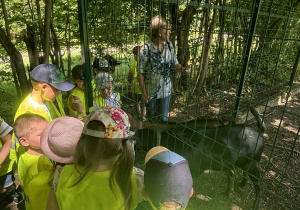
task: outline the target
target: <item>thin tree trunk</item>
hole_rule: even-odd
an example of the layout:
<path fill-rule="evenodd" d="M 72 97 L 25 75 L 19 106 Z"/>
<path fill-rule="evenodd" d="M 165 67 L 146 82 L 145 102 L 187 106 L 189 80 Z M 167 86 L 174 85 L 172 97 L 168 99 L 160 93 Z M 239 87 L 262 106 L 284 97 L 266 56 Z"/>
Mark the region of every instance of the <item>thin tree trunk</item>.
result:
<path fill-rule="evenodd" d="M 217 17 L 217 10 L 214 10 L 213 12 L 213 16 L 209 30 L 208 35 L 208 42 L 205 50 L 204 65 L 204 70 L 201 72 L 203 73 L 200 78 L 200 84 L 199 82 L 200 87 L 204 84 L 204 80 L 205 82 L 207 76 L 208 68 L 210 53 L 210 47 L 212 42 L 213 34 L 214 29 L 215 29 Z"/>
<path fill-rule="evenodd" d="M 219 38 L 218 50 L 217 51 L 215 60 L 216 66 L 214 69 L 215 69 L 215 81 L 217 85 L 220 82 L 222 65 L 224 61 L 224 34 L 225 16 L 225 12 L 226 11 L 222 10 L 218 13 L 220 13 L 219 17 L 220 27 L 220 32 L 218 36 Z M 219 0 L 219 5 L 225 6 L 225 0 Z"/>
<path fill-rule="evenodd" d="M 2 11 L 4 18 L 6 32 L 7 36 L 11 38 L 10 30 L 9 25 L 7 12 L 6 7 L 5 0 L 1 0 Z"/>
<path fill-rule="evenodd" d="M 58 40 L 58 38 L 54 29 L 52 21 L 50 25 L 51 26 L 51 30 L 52 38 L 54 46 L 54 54 L 56 58 L 57 62 L 57 64 L 61 69 L 63 73 L 65 73 L 64 71 L 64 67 L 63 62 L 61 50 Z"/>
<path fill-rule="evenodd" d="M 22 96 L 23 96 L 29 92 L 29 86 L 27 82 L 27 79 L 24 65 L 23 60 L 23 58 L 21 54 L 15 47 L 10 38 L 11 37 L 8 37 L 4 30 L 0 27 L 0 42 L 7 53 L 10 57 L 10 61 L 13 66 L 16 70 L 21 89 L 21 92 Z"/>
<path fill-rule="evenodd" d="M 175 33 L 173 34 L 177 34 L 177 44 L 178 48 L 177 57 L 178 61 L 183 67 L 187 66 L 188 63 L 190 59 L 190 54 L 188 42 L 189 34 L 189 28 L 193 20 L 196 13 L 196 8 L 192 6 L 187 6 L 185 10 L 182 15 L 182 19 L 180 24 L 180 28 L 178 28 L 178 5 L 173 5 L 169 7 L 171 12 L 172 17 L 172 21 L 173 29 L 175 28 Z M 178 90 L 176 91 L 181 90 L 180 77 L 182 77 L 182 85 L 186 90 L 187 88 L 187 84 L 188 76 L 185 74 L 181 76 L 175 74 L 175 77 L 173 81 L 173 89 Z M 176 26 L 174 28 L 174 24 L 175 22 Z M 173 43 L 175 40 L 173 36 L 173 38 Z M 179 76 L 179 78 L 176 77 Z"/>
<path fill-rule="evenodd" d="M 66 20 L 65 37 L 67 49 L 67 64 L 68 62 L 67 71 L 67 75 L 70 80 L 71 77 L 71 58 L 70 41 L 71 34 L 70 21 L 70 14 L 69 12 L 70 8 L 70 4 L 69 0 L 67 0 L 68 8 L 67 16 Z"/>
<path fill-rule="evenodd" d="M 196 41 L 197 44 L 194 44 L 193 59 L 192 67 L 193 65 L 192 72 L 190 73 L 194 74 L 191 76 L 194 77 L 196 76 L 196 64 L 198 60 L 197 58 L 197 54 L 199 50 L 199 48 L 201 45 L 200 40 L 201 42 L 203 27 L 204 19 L 205 15 L 205 11 L 203 9 L 202 14 L 199 21 L 200 22 L 198 36 L 195 41 Z M 203 55 L 203 47 L 202 48 L 202 54 L 200 55 Z M 200 58 L 199 64 L 200 63 L 202 62 Z M 203 42 L 204 43 L 203 41 L 202 46 L 203 46 Z"/>
<path fill-rule="evenodd" d="M 207 74 L 208 67 L 210 52 L 210 47 L 212 42 L 213 34 L 214 29 L 215 29 L 217 17 L 217 12 L 215 9 L 213 12 L 213 16 L 210 25 L 208 29 L 209 14 L 210 14 L 207 8 L 206 11 L 206 17 L 205 30 L 204 43 L 201 59 L 200 66 L 200 70 L 197 76 L 196 82 L 192 92 L 192 96 L 193 95 L 198 85 L 200 88 L 204 84 Z M 204 67 L 202 70 L 202 66 L 204 63 Z"/>
<path fill-rule="evenodd" d="M 40 40 L 37 40 L 37 43 L 39 43 L 38 49 L 38 53 L 40 51 L 42 51 L 43 45 L 44 41 L 43 43 L 44 38 L 42 37 L 44 37 L 44 33 L 42 20 L 41 16 L 40 1 L 41 0 L 36 0 L 36 7 L 38 19 L 38 24 L 40 36 L 39 35 L 40 39 L 39 37 Z"/>
<path fill-rule="evenodd" d="M 43 59 L 43 63 L 49 63 L 50 47 L 50 26 L 52 11 L 52 0 L 45 0 L 45 11 L 44 28 L 44 33 L 43 50 L 44 57 Z"/>
<path fill-rule="evenodd" d="M 204 33 L 203 44 L 201 54 L 199 61 L 199 69 L 197 74 L 195 83 L 193 88 L 192 91 L 191 95 L 193 95 L 198 85 L 199 81 L 200 78 L 203 70 L 202 65 L 203 67 L 203 63 L 205 51 L 207 44 L 208 34 L 209 16 L 210 15 L 209 10 L 208 8 L 204 8 L 203 11 L 203 15 L 204 29 Z M 207 0 L 206 3 L 209 3 Z"/>

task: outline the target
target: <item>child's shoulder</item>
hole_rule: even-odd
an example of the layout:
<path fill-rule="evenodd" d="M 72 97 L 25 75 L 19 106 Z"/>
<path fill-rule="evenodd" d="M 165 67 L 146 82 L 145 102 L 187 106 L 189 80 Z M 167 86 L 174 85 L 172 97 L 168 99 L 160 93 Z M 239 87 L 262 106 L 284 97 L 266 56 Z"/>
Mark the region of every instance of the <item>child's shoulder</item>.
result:
<path fill-rule="evenodd" d="M 27 153 L 29 152 L 23 152 L 25 153 L 21 154 L 19 158 L 21 158 L 18 160 L 26 162 L 33 160 L 38 160 L 41 155 L 34 155 Z"/>
<path fill-rule="evenodd" d="M 41 116 L 48 120 L 49 120 L 49 113 L 47 113 L 47 109 L 46 105 L 40 104 L 33 100 L 29 94 L 21 103 L 18 108 L 16 112 L 14 120 L 16 120 L 20 115 L 28 113 L 36 114 Z"/>
<path fill-rule="evenodd" d="M 5 136 L 10 132 L 11 132 L 12 128 L 10 125 L 8 125 L 0 116 L 0 137 L 4 137 Z"/>

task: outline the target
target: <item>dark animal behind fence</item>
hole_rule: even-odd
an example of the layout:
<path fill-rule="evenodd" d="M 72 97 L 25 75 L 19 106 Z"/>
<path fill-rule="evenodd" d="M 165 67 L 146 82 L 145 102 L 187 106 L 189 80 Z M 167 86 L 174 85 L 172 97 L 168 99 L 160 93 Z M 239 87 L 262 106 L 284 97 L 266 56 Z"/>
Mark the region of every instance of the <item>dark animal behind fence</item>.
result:
<path fill-rule="evenodd" d="M 176 125 L 172 128 L 165 129 L 161 134 L 161 145 L 166 147 L 184 156 L 188 159 L 192 174 L 196 177 L 205 170 L 212 169 L 210 170 L 224 171 L 228 177 L 227 187 L 225 194 L 229 196 L 233 188 L 233 169 L 237 167 L 243 170 L 243 178 L 240 184 L 242 187 L 247 183 L 247 174 L 254 185 L 256 195 L 254 208 L 259 210 L 259 202 L 261 189 L 260 186 L 260 170 L 258 165 L 263 151 L 264 143 L 263 135 L 266 128 L 256 109 L 250 108 L 251 113 L 255 116 L 258 124 L 258 129 L 254 129 L 244 124 L 220 126 L 213 128 L 197 129 L 184 126 Z M 156 132 L 151 129 L 145 129 L 144 134 L 143 141 L 149 143 L 146 147 L 150 148 L 155 146 L 155 138 Z"/>

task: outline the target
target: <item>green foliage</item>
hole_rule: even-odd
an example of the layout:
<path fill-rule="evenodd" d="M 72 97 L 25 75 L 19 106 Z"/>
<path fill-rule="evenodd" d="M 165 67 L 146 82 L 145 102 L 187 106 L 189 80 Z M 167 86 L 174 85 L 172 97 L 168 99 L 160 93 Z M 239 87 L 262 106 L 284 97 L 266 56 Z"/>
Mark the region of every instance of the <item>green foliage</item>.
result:
<path fill-rule="evenodd" d="M 1 81 L 0 86 L 1 104 L 0 115 L 8 124 L 13 125 L 14 117 L 16 111 L 19 105 L 19 101 L 16 94 L 14 84 L 11 82 L 2 82 Z"/>
<path fill-rule="evenodd" d="M 12 74 L 10 70 L 11 66 L 10 68 L 10 63 L 8 62 L 2 62 L 4 63 L 0 63 L 0 81 L 5 81 L 10 82 L 8 81 L 13 81 Z"/>

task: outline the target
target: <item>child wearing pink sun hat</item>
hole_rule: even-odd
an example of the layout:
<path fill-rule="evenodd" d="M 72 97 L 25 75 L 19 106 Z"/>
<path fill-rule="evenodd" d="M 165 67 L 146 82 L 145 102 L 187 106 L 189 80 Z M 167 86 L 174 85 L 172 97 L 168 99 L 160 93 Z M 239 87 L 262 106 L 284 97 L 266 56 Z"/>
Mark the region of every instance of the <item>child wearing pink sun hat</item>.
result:
<path fill-rule="evenodd" d="M 142 184 L 138 182 L 137 174 L 133 168 L 134 156 L 130 138 L 134 133 L 130 131 L 130 125 L 127 114 L 120 108 L 109 106 L 94 108 L 89 115 L 75 150 L 73 165 L 66 165 L 62 170 L 58 183 L 56 194 L 48 199 L 48 209 L 70 209 L 74 210 L 85 209 L 121 209 L 128 210 L 136 208 L 140 196 L 138 190 Z"/>

